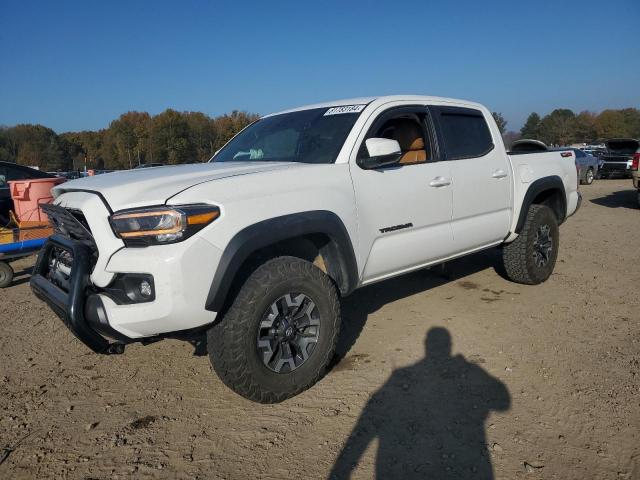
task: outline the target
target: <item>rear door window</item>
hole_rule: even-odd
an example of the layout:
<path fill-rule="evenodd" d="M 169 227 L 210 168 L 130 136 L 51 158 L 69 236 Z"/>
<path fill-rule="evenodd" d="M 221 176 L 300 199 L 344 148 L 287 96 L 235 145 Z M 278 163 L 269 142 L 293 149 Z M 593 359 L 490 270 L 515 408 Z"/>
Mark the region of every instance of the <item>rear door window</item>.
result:
<path fill-rule="evenodd" d="M 447 160 L 465 159 L 484 156 L 494 148 L 493 140 L 489 128 L 481 111 L 473 109 L 454 107 L 431 107 L 440 133 L 441 143 Z"/>

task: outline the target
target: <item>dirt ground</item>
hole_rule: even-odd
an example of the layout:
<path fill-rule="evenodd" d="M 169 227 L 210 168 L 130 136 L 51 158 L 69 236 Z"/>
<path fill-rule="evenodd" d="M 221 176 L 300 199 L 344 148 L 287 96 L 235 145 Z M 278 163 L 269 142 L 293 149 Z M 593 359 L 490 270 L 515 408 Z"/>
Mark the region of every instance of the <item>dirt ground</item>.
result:
<path fill-rule="evenodd" d="M 313 478 L 343 478 L 352 469 L 354 478 L 640 479 L 640 273 L 637 256 L 640 239 L 640 215 L 629 180 L 602 180 L 581 188 L 585 198 L 581 210 L 561 227 L 561 247 L 555 273 L 545 284 L 531 287 L 507 282 L 495 271 L 496 251 L 489 251 L 428 271 L 421 271 L 360 290 L 342 302 L 346 327 L 339 349 L 344 356 L 319 384 L 297 397 L 278 405 L 256 405 L 233 394 L 216 378 L 200 348 L 174 340 L 128 347 L 124 355 L 107 357 L 92 354 L 69 333 L 49 309 L 31 295 L 26 278 L 29 260 L 14 264 L 21 272 L 16 285 L 0 292 L 0 462 L 0 478 Z"/>

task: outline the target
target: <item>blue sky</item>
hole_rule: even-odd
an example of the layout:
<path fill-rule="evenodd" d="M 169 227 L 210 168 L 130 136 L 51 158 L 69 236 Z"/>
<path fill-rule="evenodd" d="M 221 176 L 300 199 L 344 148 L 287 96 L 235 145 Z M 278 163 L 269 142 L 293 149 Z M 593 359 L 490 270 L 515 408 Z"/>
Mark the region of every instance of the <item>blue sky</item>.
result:
<path fill-rule="evenodd" d="M 0 0 L 0 124 L 41 123 L 59 131 L 104 128 L 121 113 L 134 109 L 157 113 L 167 108 L 202 111 L 213 116 L 236 109 L 267 113 L 297 105 L 346 97 L 400 93 L 425 94 L 472 99 L 504 114 L 511 128 L 518 129 L 532 110 L 544 114 L 557 107 L 598 111 L 605 108 L 640 107 L 640 0 L 578 1 L 386 1 L 382 2 L 338 1 L 170 1 L 58 1 Z"/>

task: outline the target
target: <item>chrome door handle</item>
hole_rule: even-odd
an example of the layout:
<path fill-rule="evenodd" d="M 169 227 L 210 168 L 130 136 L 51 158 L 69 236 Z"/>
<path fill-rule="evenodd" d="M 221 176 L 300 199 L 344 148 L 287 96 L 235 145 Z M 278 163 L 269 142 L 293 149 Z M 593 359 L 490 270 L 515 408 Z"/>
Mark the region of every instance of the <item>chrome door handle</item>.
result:
<path fill-rule="evenodd" d="M 451 184 L 451 180 L 440 176 L 433 178 L 433 180 L 428 184 L 432 187 L 440 187 L 447 186 Z"/>
<path fill-rule="evenodd" d="M 497 170 L 492 173 L 492 177 L 498 179 L 506 177 L 508 175 L 504 170 L 500 169 L 498 170 Z"/>

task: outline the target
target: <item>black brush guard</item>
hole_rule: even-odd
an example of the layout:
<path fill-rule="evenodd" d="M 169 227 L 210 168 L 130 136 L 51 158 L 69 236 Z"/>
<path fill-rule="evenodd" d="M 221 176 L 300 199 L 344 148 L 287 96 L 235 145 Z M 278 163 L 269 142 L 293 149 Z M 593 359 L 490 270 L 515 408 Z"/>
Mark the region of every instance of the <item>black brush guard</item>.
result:
<path fill-rule="evenodd" d="M 93 251 L 92 247 L 81 242 L 55 234 L 46 242 L 38 256 L 30 282 L 31 287 L 35 295 L 48 304 L 53 311 L 57 314 L 73 334 L 94 352 L 103 354 L 122 353 L 124 346 L 121 342 L 111 342 L 94 330 L 85 319 L 84 310 L 87 294 L 90 284 L 89 279 L 93 262 Z M 50 258 L 55 247 L 72 253 L 73 261 L 69 278 L 69 288 L 66 292 L 47 279 Z"/>

